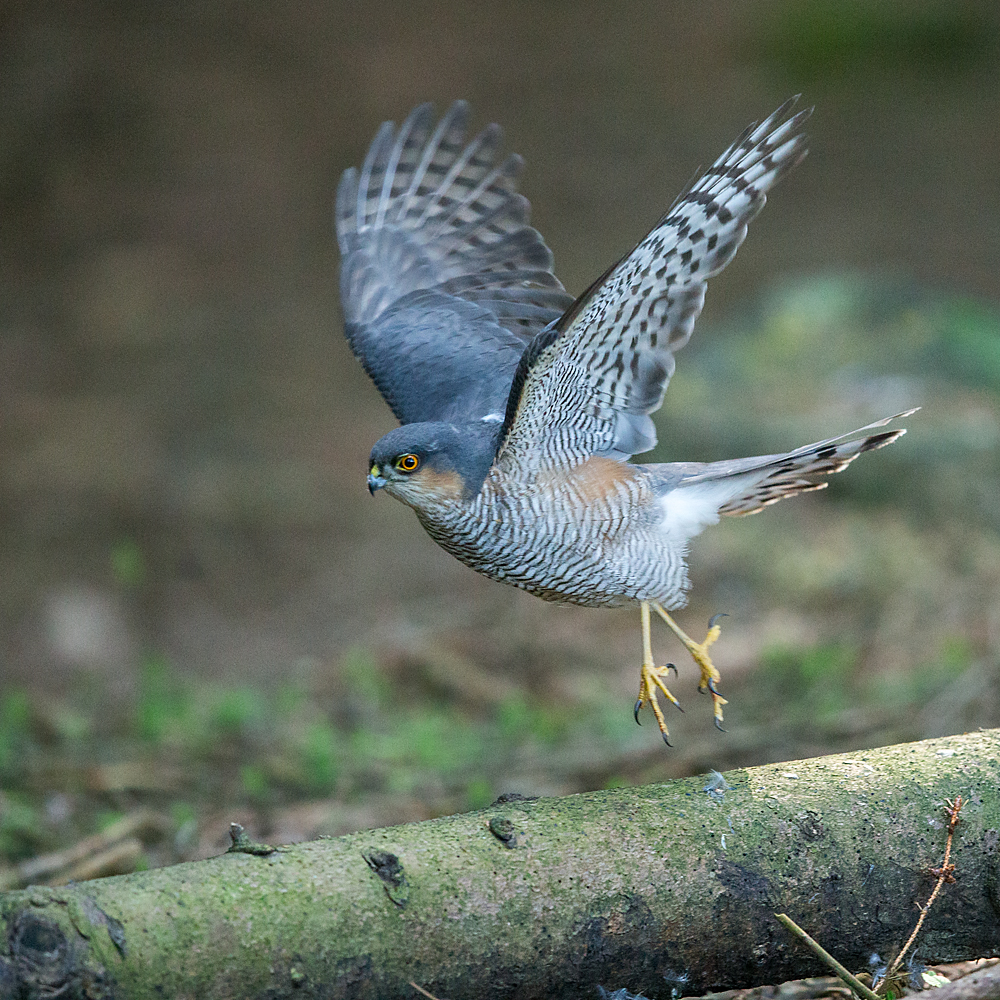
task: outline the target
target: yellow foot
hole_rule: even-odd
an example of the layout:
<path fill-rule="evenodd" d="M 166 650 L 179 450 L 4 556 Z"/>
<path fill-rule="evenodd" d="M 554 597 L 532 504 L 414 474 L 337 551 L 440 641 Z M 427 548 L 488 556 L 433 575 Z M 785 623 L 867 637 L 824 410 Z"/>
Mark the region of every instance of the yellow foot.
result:
<path fill-rule="evenodd" d="M 668 727 L 656 697 L 656 690 L 661 691 L 666 698 L 680 710 L 684 710 L 666 686 L 662 678 L 672 669 L 676 675 L 676 667 L 669 663 L 661 667 L 657 667 L 651 662 L 643 662 L 641 669 L 640 690 L 639 697 L 635 704 L 634 711 L 636 722 L 639 723 L 639 712 L 647 702 L 652 709 L 665 743 L 670 746 Z"/>
<path fill-rule="evenodd" d="M 641 668 L 639 696 L 634 708 L 635 719 L 639 724 L 639 713 L 642 707 L 648 703 L 652 709 L 665 743 L 670 747 L 668 727 L 657 699 L 657 691 L 661 692 L 670 702 L 683 711 L 678 701 L 669 690 L 664 682 L 663 677 L 672 669 L 676 675 L 676 667 L 672 664 L 656 667 L 652 658 L 650 632 L 649 602 L 641 602 L 641 607 L 643 638 L 643 662 Z"/>
<path fill-rule="evenodd" d="M 722 707 L 729 702 L 719 694 L 718 687 L 721 677 L 708 652 L 708 648 L 716 641 L 721 633 L 721 629 L 717 622 L 722 615 L 716 615 L 711 618 L 705 640 L 701 643 L 695 642 L 680 628 L 660 605 L 654 603 L 652 606 L 685 646 L 699 667 L 701 674 L 699 690 L 703 691 L 707 690 L 711 693 L 713 701 L 713 711 L 716 727 L 722 732 L 723 711 Z"/>

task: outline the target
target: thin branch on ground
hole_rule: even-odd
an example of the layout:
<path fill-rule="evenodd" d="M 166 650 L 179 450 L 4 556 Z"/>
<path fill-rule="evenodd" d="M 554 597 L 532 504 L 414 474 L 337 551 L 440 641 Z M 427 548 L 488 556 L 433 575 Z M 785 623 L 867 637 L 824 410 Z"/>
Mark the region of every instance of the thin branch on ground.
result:
<path fill-rule="evenodd" d="M 79 881 L 130 870 L 142 853 L 142 842 L 159 839 L 167 835 L 172 825 L 168 817 L 149 809 L 140 809 L 116 821 L 99 833 L 91 835 L 64 849 L 26 860 L 13 869 L 0 873 L 0 891 L 43 881 L 58 883 L 72 880 Z"/>
<path fill-rule="evenodd" d="M 953 883 L 955 866 L 949 863 L 953 840 L 954 831 L 959 821 L 959 815 L 964 803 L 960 795 L 953 801 L 947 798 L 944 810 L 948 820 L 948 832 L 943 862 L 940 868 L 933 868 L 929 871 L 938 878 L 926 905 L 916 904 L 920 911 L 920 915 L 912 933 L 895 959 L 890 965 L 882 982 L 885 984 L 900 965 L 904 956 L 916 939 L 931 908 L 944 884 Z"/>
<path fill-rule="evenodd" d="M 435 996 L 417 984 L 413 981 L 410 981 L 409 985 L 415 989 L 421 994 L 426 997 L 430 1000 L 439 1000 Z"/>
<path fill-rule="evenodd" d="M 819 956 L 833 971 L 859 995 L 867 1000 L 883 1000 L 849 971 L 785 913 L 776 913 L 775 917 L 792 933 L 797 937 Z"/>

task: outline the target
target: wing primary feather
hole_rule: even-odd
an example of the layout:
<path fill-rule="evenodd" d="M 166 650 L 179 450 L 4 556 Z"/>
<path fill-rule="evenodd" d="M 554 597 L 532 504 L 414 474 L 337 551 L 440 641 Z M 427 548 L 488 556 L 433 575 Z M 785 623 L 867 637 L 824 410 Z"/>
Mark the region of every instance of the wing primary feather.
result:
<path fill-rule="evenodd" d="M 344 172 L 338 185 L 335 210 L 335 227 L 339 248 L 342 255 L 346 255 L 348 251 L 348 233 L 355 230 L 358 190 L 358 171 L 353 166 Z"/>
<path fill-rule="evenodd" d="M 453 227 L 453 231 L 464 225 L 474 224 L 482 220 L 484 215 L 511 197 L 514 192 L 514 184 L 523 167 L 523 159 L 517 154 L 511 154 L 500 164 L 487 173 L 474 188 L 443 212 L 426 222 L 431 234 L 440 234 L 455 221 L 465 209 L 471 210 L 468 218 Z M 500 201 L 491 205 L 498 196 Z M 479 205 L 480 199 L 484 200 L 483 206 Z"/>
<path fill-rule="evenodd" d="M 429 199 L 415 226 L 421 227 L 441 213 L 437 210 L 448 193 L 460 178 L 464 178 L 470 185 L 476 183 L 492 164 L 496 150 L 502 138 L 502 133 L 499 125 L 491 124 L 482 130 L 460 153 L 451 165 Z M 450 206 L 450 202 L 444 206 L 443 212 Z"/>
<path fill-rule="evenodd" d="M 469 112 L 469 104 L 464 101 L 455 101 L 442 117 L 431 136 L 415 169 L 408 188 L 400 200 L 399 206 L 393 221 L 400 224 L 406 220 L 415 201 L 419 201 L 421 187 L 432 163 L 443 145 L 452 148 L 461 144 L 464 135 Z M 449 141 L 445 143 L 446 135 Z"/>
<path fill-rule="evenodd" d="M 367 224 L 368 210 L 368 193 L 373 177 L 380 173 L 391 142 L 394 130 L 394 123 L 388 120 L 381 125 L 364 160 L 358 182 L 358 192 L 356 222 L 356 229 L 360 230 Z"/>
<path fill-rule="evenodd" d="M 572 302 L 552 272 L 552 255 L 537 232 L 528 225 L 530 205 L 515 189 L 521 158 L 500 156 L 501 129 L 489 124 L 467 143 L 468 104 L 456 100 L 436 123 L 430 105 L 417 106 L 398 128 L 389 121 L 378 129 L 359 170 L 346 170 L 338 187 L 334 213 L 341 256 L 341 299 L 348 342 L 400 421 L 420 420 L 475 421 L 503 410 L 513 374 L 526 343 Z"/>
<path fill-rule="evenodd" d="M 549 271 L 535 268 L 509 271 L 488 271 L 454 277 L 440 283 L 436 288 L 441 291 L 462 295 L 483 290 L 491 291 L 504 288 L 517 288 L 525 291 L 538 292 L 551 290 L 557 292 L 561 301 L 565 303 L 567 295 L 558 279 Z"/>
<path fill-rule="evenodd" d="M 487 243 L 492 243 L 526 226 L 530 217 L 530 204 L 525 196 L 514 193 L 480 216 L 475 216 L 457 224 L 450 230 L 449 237 L 473 247 L 477 247 Z M 497 224 L 505 219 L 513 225 L 504 227 Z M 493 233 L 497 239 L 489 240 L 482 238 L 489 233 Z M 482 234 L 477 234 L 477 230 L 482 230 Z"/>
<path fill-rule="evenodd" d="M 388 207 L 391 203 L 397 170 L 408 149 L 424 140 L 432 111 L 432 104 L 425 103 L 413 109 L 401 126 L 387 160 L 376 213 L 372 225 L 377 228 L 383 224 Z"/>

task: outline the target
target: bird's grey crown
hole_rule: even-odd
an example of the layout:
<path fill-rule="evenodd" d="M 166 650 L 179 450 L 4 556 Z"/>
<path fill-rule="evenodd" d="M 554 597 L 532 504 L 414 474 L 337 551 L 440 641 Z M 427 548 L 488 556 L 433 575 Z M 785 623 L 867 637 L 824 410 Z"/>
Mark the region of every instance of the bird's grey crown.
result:
<path fill-rule="evenodd" d="M 379 130 L 360 171 L 346 170 L 337 189 L 336 224 L 341 255 L 341 298 L 349 344 L 400 421 L 472 421 L 503 411 L 519 358 L 534 334 L 559 316 L 573 302 L 552 272 L 552 255 L 537 231 L 529 226 L 530 203 L 515 190 L 523 160 L 515 155 L 499 159 L 500 128 L 491 124 L 466 145 L 467 103 L 454 103 L 435 127 L 430 104 L 418 106 L 398 129 L 387 121 Z"/>
<path fill-rule="evenodd" d="M 416 454 L 423 465 L 442 472 L 454 471 L 461 476 L 466 496 L 471 497 L 478 493 L 493 461 L 500 427 L 499 421 L 478 421 L 455 424 L 440 422 L 422 422 L 405 424 L 390 431 L 374 444 L 369 462 L 380 467 L 391 466 L 400 455 Z"/>

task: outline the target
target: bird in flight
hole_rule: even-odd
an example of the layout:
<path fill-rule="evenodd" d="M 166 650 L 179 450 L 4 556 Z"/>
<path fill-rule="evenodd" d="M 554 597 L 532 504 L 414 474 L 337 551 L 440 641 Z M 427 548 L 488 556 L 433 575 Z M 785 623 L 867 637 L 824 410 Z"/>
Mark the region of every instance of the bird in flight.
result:
<path fill-rule="evenodd" d="M 650 610 L 662 618 L 696 660 L 720 729 L 725 702 L 709 649 L 720 633 L 714 618 L 703 641 L 691 639 L 668 613 L 684 605 L 689 584 L 685 561 L 690 540 L 722 515 L 749 515 L 778 500 L 827 485 L 817 478 L 841 471 L 857 456 L 895 441 L 905 430 L 881 428 L 910 411 L 786 453 L 706 463 L 634 464 L 628 458 L 652 449 L 658 440 L 651 415 L 659 408 L 675 365 L 674 353 L 687 343 L 704 301 L 706 282 L 729 264 L 770 189 L 807 153 L 801 127 L 811 111 L 793 112 L 794 99 L 745 132 L 681 194 L 648 234 L 574 301 L 554 275 L 552 253 L 529 221 L 529 202 L 515 190 L 522 158 L 498 155 L 502 131 L 492 123 L 467 143 L 468 104 L 456 101 L 437 123 L 430 105 L 417 106 L 399 128 L 387 121 L 378 131 L 361 168 L 344 172 L 336 196 L 336 227 L 341 256 L 341 296 L 347 341 L 401 424 L 374 444 L 367 483 L 410 506 L 432 539 L 472 569 L 550 601 L 594 607 L 639 606 L 643 649 L 636 714 L 648 703 L 669 746 L 668 729 L 657 695 L 681 707 L 664 680 L 672 664 L 657 666 L 651 651 Z"/>

